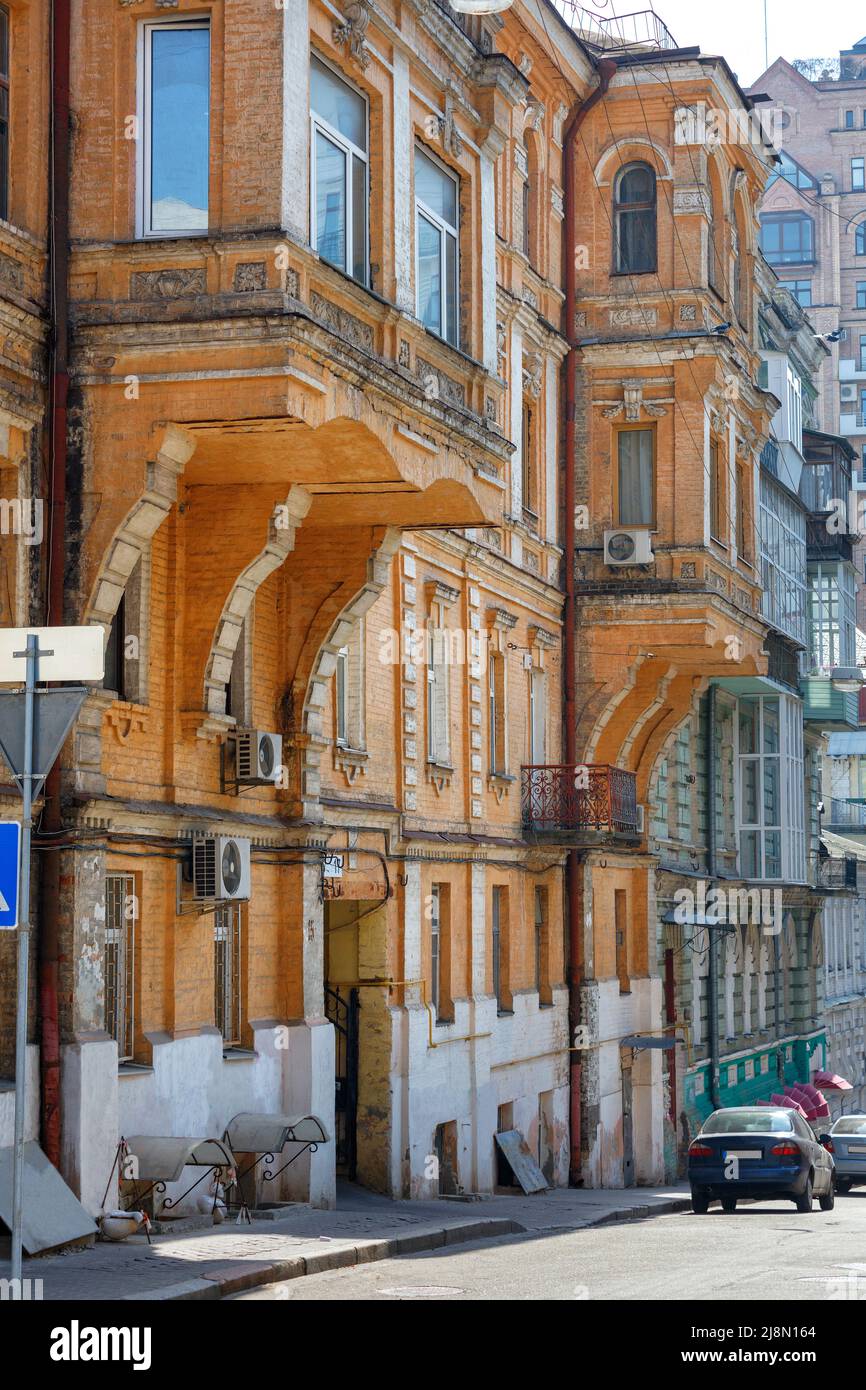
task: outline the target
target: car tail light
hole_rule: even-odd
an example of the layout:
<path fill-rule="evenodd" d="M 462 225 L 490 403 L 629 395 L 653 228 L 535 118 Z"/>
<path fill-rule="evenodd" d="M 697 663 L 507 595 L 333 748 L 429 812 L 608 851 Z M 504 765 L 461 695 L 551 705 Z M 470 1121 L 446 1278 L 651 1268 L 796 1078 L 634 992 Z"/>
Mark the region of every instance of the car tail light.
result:
<path fill-rule="evenodd" d="M 781 1143 L 772 1147 L 770 1152 L 773 1156 L 796 1157 L 800 1157 L 800 1150 L 796 1145 L 789 1143 Z"/>
<path fill-rule="evenodd" d="M 834 1154 L 835 1150 L 834 1145 L 832 1139 L 828 1138 L 823 1142 L 823 1146 L 828 1153 Z"/>
<path fill-rule="evenodd" d="M 713 1157 L 713 1151 L 709 1146 L 700 1143 L 696 1141 L 690 1145 L 689 1152 L 689 1157 Z"/>

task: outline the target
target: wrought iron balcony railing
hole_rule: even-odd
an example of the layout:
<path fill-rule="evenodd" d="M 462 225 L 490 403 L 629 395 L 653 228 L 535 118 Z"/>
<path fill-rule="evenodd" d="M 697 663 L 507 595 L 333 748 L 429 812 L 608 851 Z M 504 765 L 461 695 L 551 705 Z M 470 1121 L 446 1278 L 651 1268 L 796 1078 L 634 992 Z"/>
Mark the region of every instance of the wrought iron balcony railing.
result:
<path fill-rule="evenodd" d="M 522 814 L 524 826 L 534 831 L 585 832 L 637 835 L 639 827 L 639 810 L 636 797 L 636 775 L 612 765 L 531 765 L 522 767 Z"/>
<path fill-rule="evenodd" d="M 677 49 L 676 42 L 665 24 L 651 8 L 622 16 L 600 15 L 591 6 L 585 6 L 576 0 L 553 0 L 557 8 L 586 45 L 601 53 L 627 52 L 633 50 L 663 51 Z"/>
<path fill-rule="evenodd" d="M 845 889 L 856 890 L 858 886 L 858 860 L 855 856 L 827 857 L 819 858 L 817 867 L 816 886 L 820 888 L 831 889 Z"/>

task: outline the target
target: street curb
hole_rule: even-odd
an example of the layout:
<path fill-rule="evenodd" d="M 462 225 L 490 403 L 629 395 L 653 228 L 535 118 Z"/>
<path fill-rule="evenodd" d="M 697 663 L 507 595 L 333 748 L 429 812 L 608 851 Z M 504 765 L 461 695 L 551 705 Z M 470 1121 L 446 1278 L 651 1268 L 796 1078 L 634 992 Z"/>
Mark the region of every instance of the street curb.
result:
<path fill-rule="evenodd" d="M 238 1269 L 229 1267 L 153 1290 L 123 1296 L 122 1301 L 213 1301 L 255 1288 L 296 1278 L 493 1237 L 525 1233 L 527 1228 L 510 1218 L 479 1218 L 459 1225 L 442 1228 L 428 1228 L 385 1239 L 363 1241 L 335 1250 L 327 1250 L 271 1262 L 253 1262 L 246 1268 Z M 690 1197 L 684 1196 L 656 1204 L 616 1208 L 578 1224 L 558 1226 L 557 1231 L 580 1230 L 595 1226 L 647 1219 L 659 1215 L 672 1214 L 691 1209 Z"/>

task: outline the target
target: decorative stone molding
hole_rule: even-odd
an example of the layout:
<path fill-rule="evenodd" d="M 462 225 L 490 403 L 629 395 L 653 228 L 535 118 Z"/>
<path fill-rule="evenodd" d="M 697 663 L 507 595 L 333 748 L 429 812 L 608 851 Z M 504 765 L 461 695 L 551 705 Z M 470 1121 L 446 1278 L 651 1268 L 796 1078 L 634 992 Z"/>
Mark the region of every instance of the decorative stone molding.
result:
<path fill-rule="evenodd" d="M 444 115 L 440 120 L 440 134 L 443 147 L 452 157 L 457 158 L 461 155 L 463 146 L 462 142 L 456 123 L 454 112 L 454 99 L 451 93 L 446 91 L 444 99 Z"/>
<path fill-rule="evenodd" d="M 514 629 L 517 623 L 517 616 L 505 609 L 497 606 L 487 606 L 487 625 L 490 630 L 496 630 L 500 632 L 508 632 Z"/>
<path fill-rule="evenodd" d="M 341 307 L 335 304 L 313 291 L 310 302 L 313 314 L 335 333 L 371 353 L 374 348 L 374 335 L 372 326 L 359 319 Z"/>
<path fill-rule="evenodd" d="M 533 61 L 530 55 L 525 52 L 521 54 L 518 69 L 521 74 L 525 77 L 529 77 L 533 66 Z"/>
<path fill-rule="evenodd" d="M 428 760 L 426 767 L 427 773 L 427 779 L 433 786 L 438 796 L 441 796 L 444 791 L 452 785 L 455 770 L 452 766 L 438 763 Z"/>
<path fill-rule="evenodd" d="M 636 308 L 610 308 L 609 313 L 609 322 L 611 327 L 637 327 L 652 328 L 657 325 L 658 313 L 657 308 L 634 307 Z"/>
<path fill-rule="evenodd" d="M 697 187 L 674 189 L 673 198 L 673 209 L 674 215 L 692 215 L 699 213 L 710 219 L 712 215 L 709 192 L 705 189 Z"/>
<path fill-rule="evenodd" d="M 133 733 L 143 733 L 148 731 L 151 713 L 148 707 L 136 705 L 125 701 L 115 701 L 105 713 L 105 722 L 113 731 L 118 742 L 125 745 Z"/>
<path fill-rule="evenodd" d="M 497 551 L 501 551 L 503 545 L 501 532 L 497 529 L 491 528 L 484 528 L 482 531 L 482 538 L 485 543 Z"/>
<path fill-rule="evenodd" d="M 151 271 L 133 272 L 130 277 L 130 299 L 138 301 L 152 299 L 169 299 L 203 294 L 207 291 L 206 272 L 204 268 L 182 267 L 167 267 L 159 270 Z"/>
<path fill-rule="evenodd" d="M 334 767 L 343 773 L 348 786 L 352 786 L 360 775 L 365 777 L 370 754 L 365 750 L 358 750 L 337 746 L 334 755 Z"/>
<path fill-rule="evenodd" d="M 465 406 L 465 386 L 451 378 L 437 367 L 420 356 L 416 356 L 416 375 L 426 382 L 432 378 L 437 387 L 436 398 L 444 401 L 449 404 Z"/>
<path fill-rule="evenodd" d="M 545 114 L 545 104 L 539 100 L 531 99 L 526 103 L 526 111 L 524 123 L 524 132 L 528 129 L 538 132 L 543 122 Z"/>
<path fill-rule="evenodd" d="M 556 144 L 561 145 L 565 120 L 568 114 L 568 109 L 564 104 L 560 104 L 555 113 L 553 119 L 553 130 L 552 128 L 553 139 Z"/>
<path fill-rule="evenodd" d="M 555 185 L 551 186 L 551 208 L 554 216 L 558 219 L 564 219 L 564 191 Z"/>
<path fill-rule="evenodd" d="M 346 43 L 348 49 L 349 57 L 363 69 L 367 68 L 372 58 L 366 42 L 366 36 L 370 21 L 370 14 L 365 0 L 342 0 L 342 7 L 345 18 L 345 23 L 332 27 L 332 37 L 334 44 L 339 47 Z"/>
<path fill-rule="evenodd" d="M 694 304 L 685 304 L 680 306 L 679 317 L 681 322 L 696 322 L 697 316 L 697 306 Z"/>
<path fill-rule="evenodd" d="M 530 287 L 524 284 L 521 289 L 521 297 L 523 302 L 529 305 L 533 309 L 537 310 L 539 306 L 538 294 Z"/>
<path fill-rule="evenodd" d="M 538 353 L 524 354 L 524 365 L 522 375 L 523 393 L 530 396 L 534 399 L 538 399 L 541 392 L 543 373 L 543 357 Z"/>
<path fill-rule="evenodd" d="M 487 778 L 487 789 L 494 794 L 497 804 L 501 805 L 504 798 L 508 796 L 516 779 L 512 776 L 499 773 L 489 772 Z"/>
<path fill-rule="evenodd" d="M 610 404 L 603 409 L 603 416 L 608 419 L 616 419 L 624 412 L 626 421 L 634 423 L 640 420 L 642 413 L 652 418 L 661 418 L 667 414 L 665 407 L 654 402 L 647 402 L 643 400 L 643 386 L 625 386 L 623 401 Z"/>
<path fill-rule="evenodd" d="M 23 269 L 19 262 L 5 254 L 0 253 L 0 286 L 22 293 L 24 289 L 24 280 Z"/>
<path fill-rule="evenodd" d="M 525 179 L 528 174 L 528 159 L 525 147 L 519 143 L 515 143 L 514 150 L 514 158 L 515 166 L 519 174 Z"/>
<path fill-rule="evenodd" d="M 459 597 L 461 591 L 437 579 L 430 579 L 425 582 L 425 593 L 429 605 L 435 602 L 447 607 L 453 605 Z"/>
<path fill-rule="evenodd" d="M 234 267 L 233 282 L 233 291 L 238 292 L 252 292 L 266 289 L 267 285 L 266 274 L 266 265 L 264 261 L 239 263 Z"/>
<path fill-rule="evenodd" d="M 218 621 L 205 671 L 204 690 L 204 706 L 210 715 L 225 715 L 226 687 L 230 678 L 235 653 L 245 619 L 259 587 L 285 560 L 294 547 L 296 532 L 312 504 L 312 495 L 299 485 L 293 485 L 284 504 L 275 509 L 269 520 L 268 538 L 263 549 L 235 580 Z"/>
<path fill-rule="evenodd" d="M 557 638 L 555 634 L 539 626 L 533 626 L 529 628 L 529 639 L 530 645 L 546 650 L 554 649 L 557 645 Z"/>

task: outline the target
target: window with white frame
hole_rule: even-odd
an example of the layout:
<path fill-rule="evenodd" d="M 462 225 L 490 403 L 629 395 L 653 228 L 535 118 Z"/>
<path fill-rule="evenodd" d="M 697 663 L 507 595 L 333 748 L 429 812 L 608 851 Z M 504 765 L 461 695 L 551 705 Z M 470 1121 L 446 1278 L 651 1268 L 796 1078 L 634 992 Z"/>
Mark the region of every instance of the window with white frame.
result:
<path fill-rule="evenodd" d="M 427 724 L 428 758 L 430 762 L 446 766 L 450 764 L 449 689 L 450 668 L 448 635 L 445 629 L 430 623 L 427 629 Z"/>
<path fill-rule="evenodd" d="M 760 539 L 762 586 L 762 613 L 766 620 L 802 646 L 806 646 L 807 570 L 806 521 L 803 509 L 794 502 L 789 493 L 762 469 L 760 480 Z"/>
<path fill-rule="evenodd" d="M 737 712 L 737 814 L 739 841 L 739 872 L 744 879 L 804 882 L 806 866 L 803 731 L 802 703 L 793 696 L 741 696 Z"/>
<path fill-rule="evenodd" d="M 445 167 L 416 146 L 414 165 L 416 221 L 416 294 L 418 315 L 425 327 L 453 345 L 457 346 L 459 337 L 458 256 L 458 181 Z"/>
<path fill-rule="evenodd" d="M 546 675 L 542 669 L 533 669 L 529 674 L 530 719 L 529 724 L 530 739 L 529 764 L 537 766 L 545 764 L 546 724 Z"/>
<path fill-rule="evenodd" d="M 138 904 L 134 876 L 127 874 L 107 874 L 105 882 L 105 964 L 104 968 L 105 1030 L 118 1044 L 118 1062 L 132 1061 L 134 1054 L 134 1033 L 135 1029 L 134 1006 L 135 937 L 138 914 Z"/>
<path fill-rule="evenodd" d="M 813 669 L 821 671 L 829 670 L 836 666 L 853 666 L 856 658 L 856 587 L 853 569 L 849 564 L 817 564 L 809 567 L 808 594 L 810 653 Z"/>
<path fill-rule="evenodd" d="M 369 126 L 367 99 L 315 55 L 311 60 L 311 242 L 320 257 L 366 286 L 369 282 L 368 204 L 369 200 Z"/>
<path fill-rule="evenodd" d="M 187 21 L 143 22 L 140 29 L 139 66 L 139 194 L 138 229 L 141 237 L 199 234 L 208 231 L 210 91 L 210 24 L 205 18 Z"/>
<path fill-rule="evenodd" d="M 365 621 L 362 616 L 355 625 L 348 643 L 338 652 L 334 683 L 335 739 L 338 747 L 358 751 L 366 749 L 365 718 L 365 664 L 366 632 Z"/>

